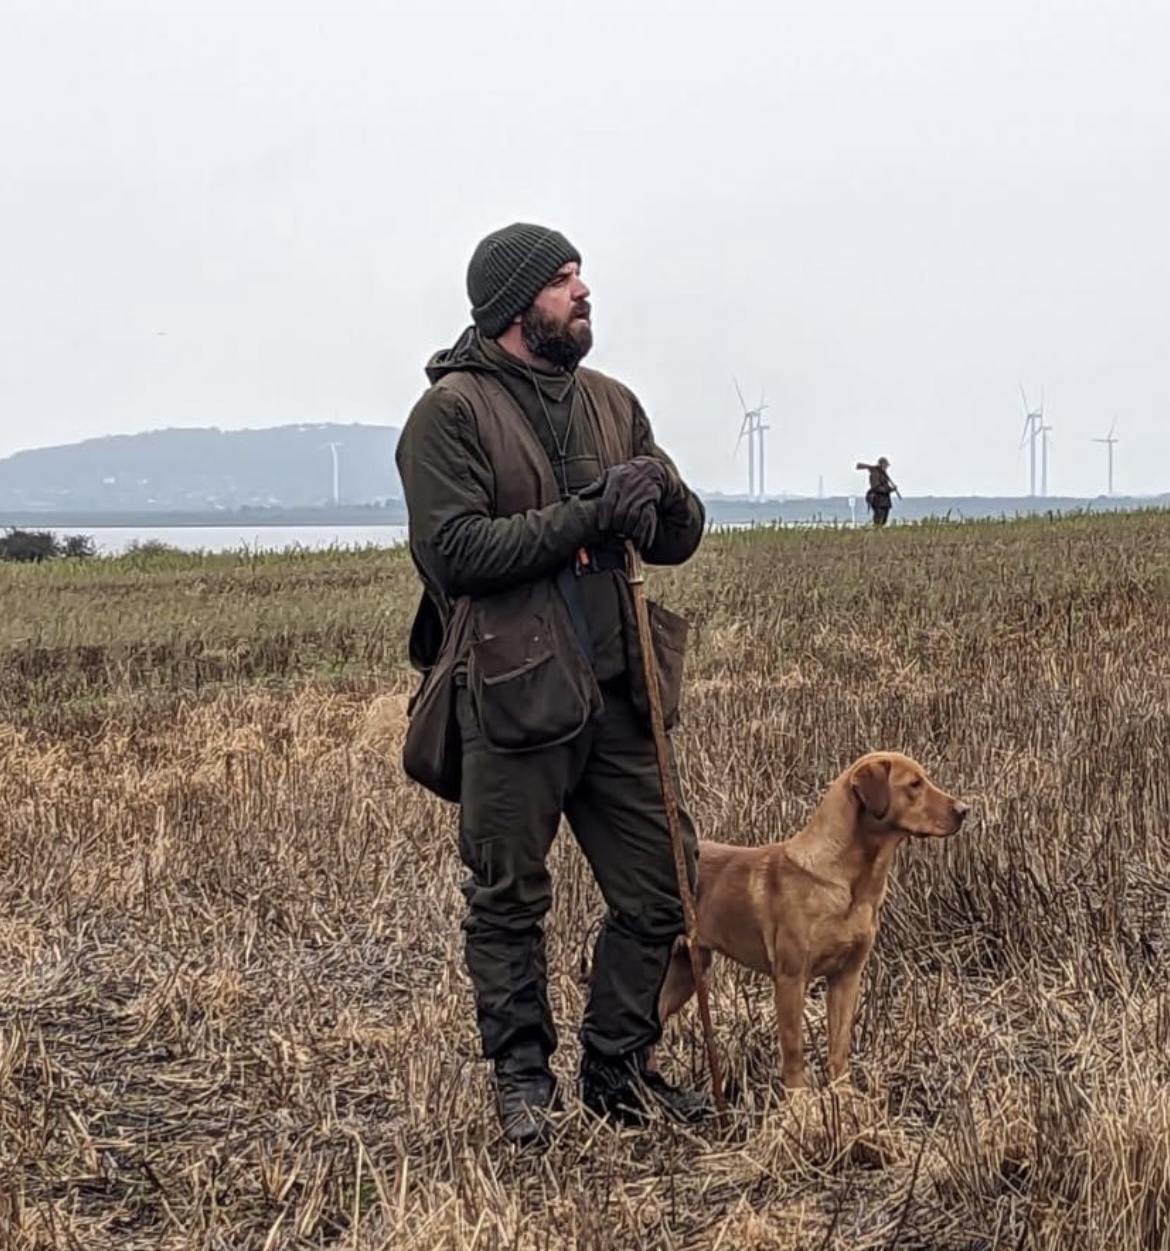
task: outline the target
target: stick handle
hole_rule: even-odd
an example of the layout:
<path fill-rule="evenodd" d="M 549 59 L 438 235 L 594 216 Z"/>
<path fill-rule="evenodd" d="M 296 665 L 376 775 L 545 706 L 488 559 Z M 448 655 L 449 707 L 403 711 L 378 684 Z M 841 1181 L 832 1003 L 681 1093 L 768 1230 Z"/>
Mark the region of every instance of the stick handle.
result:
<path fill-rule="evenodd" d="M 687 869 L 661 701 L 661 695 L 645 590 L 644 566 L 637 548 L 626 540 L 627 573 L 635 608 L 639 645 L 642 656 L 660 782 L 683 910 L 686 939 L 696 991 L 717 1119 L 720 1129 L 724 1128 L 726 1111 L 719 1060 L 715 1049 L 705 973 L 698 950 L 696 912 Z"/>

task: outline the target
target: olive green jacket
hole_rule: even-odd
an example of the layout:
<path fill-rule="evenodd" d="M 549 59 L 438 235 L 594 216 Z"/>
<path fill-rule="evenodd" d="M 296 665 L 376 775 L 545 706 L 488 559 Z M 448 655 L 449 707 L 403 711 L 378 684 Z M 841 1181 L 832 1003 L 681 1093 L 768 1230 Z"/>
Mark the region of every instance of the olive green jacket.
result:
<path fill-rule="evenodd" d="M 599 500 L 562 496 L 546 451 L 474 330 L 468 329 L 455 346 L 432 357 L 425 370 L 431 385 L 414 406 L 400 435 L 396 455 L 408 513 L 410 552 L 425 589 L 411 630 L 410 658 L 424 678 L 412 702 L 404 759 L 407 772 L 443 798 L 459 798 L 459 746 L 452 705 L 455 680 L 467 681 L 481 734 L 496 751 L 528 751 L 574 737 L 600 708 L 602 696 L 593 670 L 576 569 L 578 552 L 613 546 L 598 524 Z M 706 523 L 703 506 L 656 443 L 644 411 L 629 388 L 597 371 L 580 367 L 576 371 L 589 438 L 603 467 L 645 454 L 663 461 L 672 484 L 661 506 L 656 538 L 642 557 L 650 564 L 681 564 L 696 551 Z M 686 623 L 658 605 L 651 605 L 664 706 L 670 720 L 677 712 Z M 622 583 L 623 635 L 628 654 L 631 695 L 644 708 L 645 694 L 629 592 Z"/>

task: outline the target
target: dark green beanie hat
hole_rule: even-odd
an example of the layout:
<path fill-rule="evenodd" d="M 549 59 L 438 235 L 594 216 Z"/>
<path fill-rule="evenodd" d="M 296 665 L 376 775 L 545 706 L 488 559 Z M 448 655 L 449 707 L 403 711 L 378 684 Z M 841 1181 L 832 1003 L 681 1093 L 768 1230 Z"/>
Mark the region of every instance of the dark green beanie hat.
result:
<path fill-rule="evenodd" d="M 472 306 L 472 319 L 487 338 L 497 338 L 518 314 L 523 313 L 562 266 L 570 262 L 581 263 L 580 254 L 562 234 L 554 230 L 528 223 L 515 223 L 491 233 L 476 246 L 467 270 L 467 290 Z"/>

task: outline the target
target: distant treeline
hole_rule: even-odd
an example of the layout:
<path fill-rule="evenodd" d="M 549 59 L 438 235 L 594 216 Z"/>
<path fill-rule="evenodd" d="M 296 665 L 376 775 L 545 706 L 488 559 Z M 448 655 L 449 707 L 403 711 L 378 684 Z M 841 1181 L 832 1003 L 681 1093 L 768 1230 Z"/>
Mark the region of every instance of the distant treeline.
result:
<path fill-rule="evenodd" d="M 97 556 L 96 543 L 92 536 L 83 534 L 58 535 L 46 530 L 31 531 L 10 527 L 0 539 L 0 562 L 21 563 L 40 563 L 61 559 L 88 559 Z M 131 541 L 123 550 L 125 555 L 156 556 L 178 552 L 178 548 L 157 539 L 136 540 Z"/>
<path fill-rule="evenodd" d="M 91 535 L 73 534 L 60 537 L 47 530 L 8 529 L 0 539 L 0 560 L 19 563 L 38 563 L 63 558 L 84 559 L 96 556 L 96 545 Z"/>

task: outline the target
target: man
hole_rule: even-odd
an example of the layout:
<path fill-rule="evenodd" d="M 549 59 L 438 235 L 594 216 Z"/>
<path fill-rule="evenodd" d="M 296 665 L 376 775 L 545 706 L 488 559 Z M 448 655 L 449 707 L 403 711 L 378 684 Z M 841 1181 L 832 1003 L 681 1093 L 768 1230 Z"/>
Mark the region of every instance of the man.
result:
<path fill-rule="evenodd" d="M 859 461 L 856 466 L 857 470 L 869 471 L 869 486 L 865 497 L 867 505 L 873 514 L 873 524 L 878 527 L 886 525 L 891 506 L 891 498 L 894 493 L 900 495 L 898 488 L 888 474 L 889 461 L 883 455 L 874 466 Z"/>
<path fill-rule="evenodd" d="M 430 385 L 405 422 L 395 454 L 408 511 L 410 551 L 425 588 L 411 636 L 412 661 L 426 674 L 412 710 L 404 757 L 408 772 L 460 806 L 459 852 L 466 869 L 465 951 L 484 1057 L 493 1061 L 497 1105 L 506 1138 L 519 1145 L 546 1143 L 547 1111 L 559 1104 L 548 1060 L 558 1043 L 547 994 L 543 921 L 552 900 L 546 857 L 564 813 L 608 904 L 581 1030 L 580 1090 L 593 1111 L 637 1122 L 655 1105 L 682 1120 L 698 1120 L 710 1111 L 705 1096 L 672 1086 L 648 1066 L 648 1051 L 661 1035 L 657 998 L 683 918 L 648 713 L 631 598 L 622 570 L 624 542 L 631 539 L 648 563 L 678 565 L 694 554 L 704 532 L 705 510 L 655 440 L 647 416 L 631 390 L 581 363 L 592 345 L 591 308 L 577 250 L 556 230 L 519 222 L 488 235 L 475 249 L 466 274 L 473 323 L 452 348 L 435 353 L 425 368 Z M 685 622 L 653 605 L 665 708 L 675 708 Z M 697 838 L 684 806 L 679 811 L 693 886 Z"/>

